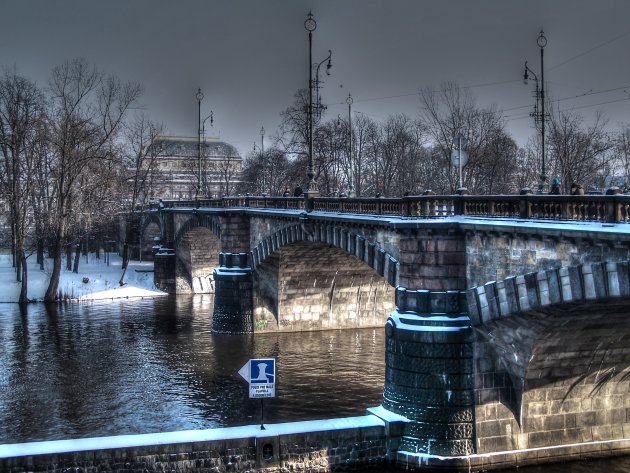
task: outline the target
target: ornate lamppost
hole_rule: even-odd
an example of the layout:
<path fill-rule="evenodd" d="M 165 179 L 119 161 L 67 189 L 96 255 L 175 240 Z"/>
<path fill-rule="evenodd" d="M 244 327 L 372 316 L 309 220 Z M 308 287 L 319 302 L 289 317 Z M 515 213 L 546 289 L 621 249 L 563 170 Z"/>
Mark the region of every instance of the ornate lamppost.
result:
<path fill-rule="evenodd" d="M 540 70 L 540 84 L 537 76 L 529 67 L 527 61 L 525 63 L 525 69 L 523 78 L 526 85 L 531 73 L 536 83 L 536 90 L 535 95 L 536 99 L 536 103 L 534 111 L 532 115 L 536 124 L 540 123 L 541 127 L 541 171 L 538 192 L 541 193 L 545 192 L 545 188 L 547 181 L 546 168 L 545 161 L 546 157 L 545 152 L 545 123 L 547 119 L 545 112 L 545 93 L 544 70 L 544 49 L 547 44 L 547 39 L 542 29 L 537 39 L 537 43 L 540 49 L 540 59 L 541 63 Z M 540 101 L 540 111 L 539 113 L 538 104 Z"/>
<path fill-rule="evenodd" d="M 201 102 L 204 97 L 204 95 L 199 87 L 196 97 L 198 102 L 198 176 L 195 199 L 198 199 L 201 193 L 202 184 L 201 157 L 201 136 L 202 132 L 201 127 Z"/>
<path fill-rule="evenodd" d="M 353 102 L 353 98 L 349 92 L 346 102 L 348 105 L 348 119 L 349 139 L 348 146 L 349 166 L 349 170 L 348 175 L 349 179 L 348 194 L 349 197 L 355 197 L 354 186 L 353 166 L 352 153 L 352 133 L 351 110 L 351 106 Z"/>
<path fill-rule="evenodd" d="M 309 100 L 307 113 L 308 129 L 308 145 L 309 165 L 307 173 L 308 181 L 308 186 L 305 195 L 307 200 L 319 195 L 317 184 L 314 178 L 315 174 L 314 168 L 313 153 L 313 90 L 314 86 L 313 75 L 313 69 L 316 68 L 317 87 L 319 80 L 319 68 L 324 62 L 328 61 L 327 70 L 328 75 L 331 67 L 331 52 L 329 49 L 329 54 L 327 58 L 314 67 L 312 59 L 312 38 L 313 32 L 316 28 L 317 24 L 310 11 L 304 23 L 305 28 L 308 32 L 309 38 Z"/>
<path fill-rule="evenodd" d="M 265 131 L 264 126 L 262 126 L 260 131 L 261 141 L 261 165 L 265 166 L 264 165 L 265 158 L 264 155 L 264 141 Z M 264 193 L 264 177 L 265 173 L 263 171 L 262 177 L 263 175 L 263 183 L 262 187 Z M 270 185 L 269 187 L 270 191 L 269 195 L 271 196 L 271 178 L 270 181 Z"/>

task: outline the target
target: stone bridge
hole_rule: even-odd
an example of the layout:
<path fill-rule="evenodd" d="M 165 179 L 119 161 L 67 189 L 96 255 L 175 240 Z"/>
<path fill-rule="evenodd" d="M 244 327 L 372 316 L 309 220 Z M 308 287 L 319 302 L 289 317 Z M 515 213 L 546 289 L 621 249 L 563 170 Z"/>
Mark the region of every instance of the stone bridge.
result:
<path fill-rule="evenodd" d="M 630 290 L 630 198 L 626 196 L 414 196 L 400 199 L 315 199 L 307 209 L 300 198 L 240 198 L 192 202 L 170 202 L 146 216 L 154 233 L 158 226 L 163 244 L 155 259 L 156 284 L 173 293 L 215 290 L 214 332 L 313 330 L 386 325 L 386 372 L 383 407 L 408 419 L 401 440 L 390 447 L 398 462 L 413 468 L 425 465 L 468 468 L 472 462 L 488 468 L 537 462 L 542 457 L 562 459 L 601 454 L 605 450 L 630 453 L 630 310 L 626 309 Z"/>

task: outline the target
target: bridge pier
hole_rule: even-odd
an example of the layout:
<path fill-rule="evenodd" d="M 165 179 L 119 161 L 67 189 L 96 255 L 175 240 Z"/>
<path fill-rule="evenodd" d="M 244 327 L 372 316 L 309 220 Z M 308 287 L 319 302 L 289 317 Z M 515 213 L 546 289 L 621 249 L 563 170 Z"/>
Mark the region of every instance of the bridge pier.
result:
<path fill-rule="evenodd" d="M 253 306 L 252 271 L 247 253 L 220 253 L 219 258 L 220 267 L 214 270 L 215 292 L 214 310 L 211 330 L 215 333 L 248 333 L 253 331 Z"/>
<path fill-rule="evenodd" d="M 407 424 L 397 452 L 397 463 L 411 468 L 420 466 L 422 457 L 427 455 L 444 456 L 463 456 L 475 453 L 474 426 L 474 413 L 473 332 L 468 314 L 461 311 L 461 307 L 466 307 L 463 293 L 458 291 L 436 292 L 425 290 L 412 291 L 399 287 L 396 292 L 396 309 L 386 322 L 386 368 L 383 407 L 412 421 Z"/>

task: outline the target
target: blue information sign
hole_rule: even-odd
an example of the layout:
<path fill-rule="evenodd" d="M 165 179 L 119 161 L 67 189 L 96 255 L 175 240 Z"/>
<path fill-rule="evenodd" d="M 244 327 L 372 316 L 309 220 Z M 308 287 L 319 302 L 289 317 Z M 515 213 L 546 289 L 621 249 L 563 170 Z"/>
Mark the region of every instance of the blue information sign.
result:
<path fill-rule="evenodd" d="M 241 369 L 239 373 L 249 384 L 249 398 L 256 398 L 275 397 L 275 387 L 276 369 L 274 357 L 267 359 L 250 359 Z"/>

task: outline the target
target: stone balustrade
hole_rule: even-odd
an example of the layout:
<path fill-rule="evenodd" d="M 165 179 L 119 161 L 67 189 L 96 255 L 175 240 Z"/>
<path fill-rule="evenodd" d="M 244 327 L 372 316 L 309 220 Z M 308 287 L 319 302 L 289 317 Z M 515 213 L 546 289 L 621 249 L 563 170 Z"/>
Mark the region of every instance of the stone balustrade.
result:
<path fill-rule="evenodd" d="M 312 211 L 423 218 L 436 218 L 462 215 L 467 216 L 504 218 L 591 221 L 621 223 L 630 222 L 630 195 L 613 194 L 607 195 L 549 195 L 525 194 L 521 195 L 439 195 L 408 196 L 399 198 L 316 198 L 306 201 L 300 197 L 268 197 L 250 196 L 226 197 L 218 199 L 163 201 L 164 208 L 184 207 L 203 208 L 231 208 L 240 207 L 268 209 L 314 210 Z"/>

